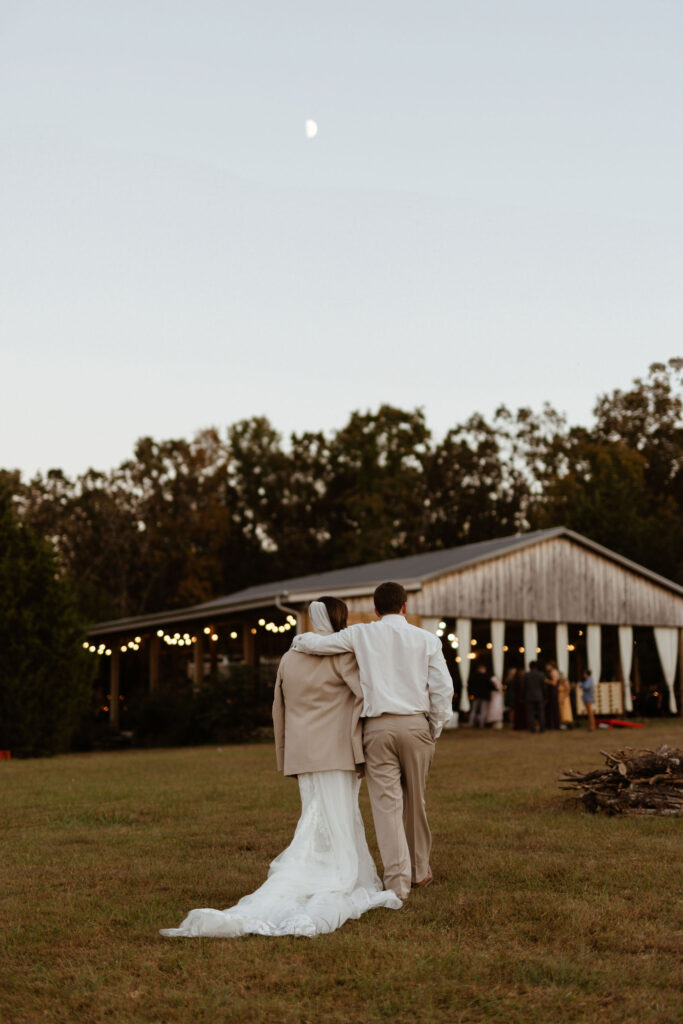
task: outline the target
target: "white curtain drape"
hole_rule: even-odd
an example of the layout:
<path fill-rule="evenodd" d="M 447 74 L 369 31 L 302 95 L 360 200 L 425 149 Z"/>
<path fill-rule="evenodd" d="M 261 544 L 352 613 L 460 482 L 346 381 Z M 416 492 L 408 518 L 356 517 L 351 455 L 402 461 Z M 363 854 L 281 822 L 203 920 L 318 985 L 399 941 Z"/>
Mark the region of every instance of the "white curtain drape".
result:
<path fill-rule="evenodd" d="M 523 624 L 523 642 L 525 650 L 524 661 L 527 668 L 530 662 L 537 658 L 538 636 L 538 628 L 536 622 L 529 622 L 525 621 Z"/>
<path fill-rule="evenodd" d="M 493 668 L 493 673 L 502 684 L 503 680 L 504 660 L 505 620 L 491 620 L 491 627 L 492 658 Z"/>
<path fill-rule="evenodd" d="M 586 631 L 586 650 L 588 663 L 587 667 L 591 670 L 593 679 L 597 686 L 601 678 L 601 673 L 602 667 L 601 660 L 602 656 L 601 643 L 601 626 L 596 624 L 588 624 Z"/>
<path fill-rule="evenodd" d="M 427 617 L 423 616 L 421 622 L 422 628 L 435 635 L 439 627 L 439 623 L 444 620 L 437 617 Z"/>
<path fill-rule="evenodd" d="M 669 692 L 669 709 L 671 713 L 677 713 L 677 705 L 674 687 L 674 683 L 678 656 L 678 629 L 674 627 L 654 627 L 654 634 L 658 653 L 663 673 Z"/>
<path fill-rule="evenodd" d="M 459 618 L 456 621 L 456 634 L 458 638 L 458 654 L 461 660 L 458 664 L 462 686 L 461 691 L 459 708 L 460 712 L 469 712 L 470 708 L 468 689 L 470 666 L 469 654 L 471 650 L 471 638 L 472 626 L 471 619 Z"/>
<path fill-rule="evenodd" d="M 565 623 L 556 623 L 555 638 L 556 658 L 558 669 L 561 675 L 568 679 L 569 667 L 568 634 L 568 625 Z"/>
<path fill-rule="evenodd" d="M 623 677 L 624 701 L 624 707 L 625 711 L 629 712 L 633 710 L 630 677 L 632 667 L 633 653 L 633 629 L 629 626 L 618 626 L 618 638 L 620 659 Z"/>

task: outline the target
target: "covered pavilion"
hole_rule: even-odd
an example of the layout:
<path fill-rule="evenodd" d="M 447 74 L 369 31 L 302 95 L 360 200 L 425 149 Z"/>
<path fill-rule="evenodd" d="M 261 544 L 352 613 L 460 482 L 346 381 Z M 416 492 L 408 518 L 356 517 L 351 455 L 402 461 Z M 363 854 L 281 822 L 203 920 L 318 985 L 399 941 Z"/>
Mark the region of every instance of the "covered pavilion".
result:
<path fill-rule="evenodd" d="M 268 683 L 294 632 L 308 629 L 308 602 L 325 594 L 342 598 L 349 607 L 349 623 L 374 619 L 372 596 L 376 585 L 388 579 L 403 583 L 408 593 L 409 620 L 439 635 L 460 696 L 460 711 L 468 710 L 469 663 L 479 654 L 489 659 L 493 671 L 502 679 L 506 670 L 537 658 L 555 658 L 561 671 L 575 681 L 583 667 L 590 666 L 598 685 L 597 709 L 601 714 L 632 711 L 632 688 L 641 686 L 638 644 L 648 643 L 656 652 L 670 712 L 678 713 L 683 700 L 681 681 L 683 661 L 683 587 L 564 527 L 559 527 L 395 559 L 261 584 L 191 607 L 99 623 L 89 629 L 89 650 L 110 660 L 108 708 L 111 725 L 119 726 L 122 675 L 130 658 L 144 658 L 148 690 L 159 687 L 160 665 L 170 658 L 191 672 L 196 689 L 221 664 L 241 663 L 260 669 Z"/>

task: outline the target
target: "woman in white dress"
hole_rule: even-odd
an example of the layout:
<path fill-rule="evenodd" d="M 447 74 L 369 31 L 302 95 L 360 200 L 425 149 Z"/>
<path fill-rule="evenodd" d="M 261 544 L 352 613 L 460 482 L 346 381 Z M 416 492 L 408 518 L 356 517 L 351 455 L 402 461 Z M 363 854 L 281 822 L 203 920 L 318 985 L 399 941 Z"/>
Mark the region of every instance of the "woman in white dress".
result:
<path fill-rule="evenodd" d="M 302 811 L 292 842 L 271 864 L 265 884 L 227 910 L 193 909 L 177 929 L 163 929 L 160 934 L 170 937 L 222 936 L 235 937 L 247 934 L 314 936 L 330 932 L 375 906 L 399 910 L 403 903 L 391 890 L 384 891 L 368 848 L 358 802 L 360 783 L 355 766 L 362 760 L 360 711 L 362 704 L 354 655 L 320 657 L 289 651 L 281 660 L 275 689 L 274 714 L 278 768 L 298 777 Z M 311 603 L 309 613 L 314 631 L 325 636 L 346 627 L 347 611 L 345 603 L 328 597 Z"/>
<path fill-rule="evenodd" d="M 503 688 L 498 678 L 492 674 L 490 681 L 492 687 L 487 710 L 486 723 L 491 725 L 495 729 L 502 729 L 503 725 L 504 708 L 503 697 Z"/>

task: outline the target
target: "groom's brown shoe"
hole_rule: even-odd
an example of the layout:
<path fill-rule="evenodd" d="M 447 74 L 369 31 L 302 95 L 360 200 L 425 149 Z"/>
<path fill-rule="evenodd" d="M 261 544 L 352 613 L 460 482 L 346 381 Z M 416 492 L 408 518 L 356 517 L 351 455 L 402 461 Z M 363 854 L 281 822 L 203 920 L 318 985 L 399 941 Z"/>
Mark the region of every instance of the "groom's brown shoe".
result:
<path fill-rule="evenodd" d="M 433 882 L 433 875 L 430 867 L 428 874 L 425 877 L 425 878 L 418 882 L 411 883 L 411 888 L 420 888 L 425 887 L 429 885 Z"/>

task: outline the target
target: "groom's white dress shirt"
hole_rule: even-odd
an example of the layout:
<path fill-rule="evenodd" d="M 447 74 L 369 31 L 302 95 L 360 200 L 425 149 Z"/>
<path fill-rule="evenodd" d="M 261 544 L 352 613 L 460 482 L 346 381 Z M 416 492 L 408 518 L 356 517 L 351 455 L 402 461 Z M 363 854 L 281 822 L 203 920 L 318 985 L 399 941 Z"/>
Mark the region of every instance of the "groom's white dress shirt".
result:
<path fill-rule="evenodd" d="M 364 699 L 362 717 L 370 718 L 385 714 L 406 715 L 424 713 L 428 716 L 432 737 L 437 738 L 452 712 L 453 684 L 445 662 L 440 639 L 428 632 L 409 623 L 402 614 L 387 614 L 374 623 L 352 625 L 339 632 L 326 636 L 309 633 L 297 635 L 293 642 L 293 649 L 304 653 L 324 655 L 353 651 L 359 666 L 361 688 Z"/>

